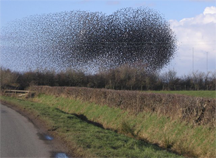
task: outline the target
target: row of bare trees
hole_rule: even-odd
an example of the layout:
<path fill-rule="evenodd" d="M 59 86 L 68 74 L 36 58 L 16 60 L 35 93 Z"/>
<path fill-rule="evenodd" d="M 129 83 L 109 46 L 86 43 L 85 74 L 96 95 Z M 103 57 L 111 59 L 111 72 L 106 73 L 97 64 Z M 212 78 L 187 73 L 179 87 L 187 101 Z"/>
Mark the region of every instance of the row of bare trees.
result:
<path fill-rule="evenodd" d="M 124 65 L 116 68 L 105 71 L 101 71 L 96 74 L 86 74 L 81 71 L 69 69 L 66 71 L 58 72 L 47 70 L 42 70 L 30 71 L 23 73 L 18 72 L 14 72 L 8 69 L 0 68 L 1 78 L 1 89 L 24 89 L 32 85 L 38 85 L 61 86 L 77 86 L 81 87 L 102 88 L 124 90 L 216 90 L 216 72 L 210 72 L 206 73 L 197 71 L 185 76 L 178 77 L 176 72 L 172 70 L 162 73 L 145 71 L 142 67 L 132 67 L 128 65 Z"/>
<path fill-rule="evenodd" d="M 216 88 L 216 71 L 212 72 L 208 72 L 206 73 L 197 71 L 190 73 L 192 74 L 185 75 L 181 77 L 177 77 L 176 72 L 170 70 L 170 71 L 163 73 L 160 77 L 164 86 L 163 89 L 178 90 L 215 90 Z"/>

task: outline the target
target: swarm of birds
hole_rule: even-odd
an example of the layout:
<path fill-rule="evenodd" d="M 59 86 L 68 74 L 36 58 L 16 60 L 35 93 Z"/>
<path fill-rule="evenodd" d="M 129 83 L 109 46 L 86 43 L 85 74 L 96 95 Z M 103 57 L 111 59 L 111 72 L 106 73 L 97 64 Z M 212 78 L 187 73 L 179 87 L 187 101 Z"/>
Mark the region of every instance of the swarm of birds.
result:
<path fill-rule="evenodd" d="M 176 39 L 174 34 L 170 27 L 169 23 L 157 12 L 148 8 L 124 8 L 117 11 L 110 15 L 99 12 L 75 11 L 55 13 L 40 15 L 34 15 L 29 17 L 14 21 L 7 25 L 1 32 L 1 49 L 2 59 L 9 62 L 20 65 L 20 67 L 32 69 L 39 68 L 48 68 L 62 70 L 67 68 L 80 69 L 87 71 L 97 71 L 100 67 L 108 69 L 117 67 L 124 64 L 134 65 L 134 63 L 139 62 L 145 64 L 147 70 L 153 71 L 160 69 L 164 66 L 167 65 L 174 55 L 176 48 Z"/>

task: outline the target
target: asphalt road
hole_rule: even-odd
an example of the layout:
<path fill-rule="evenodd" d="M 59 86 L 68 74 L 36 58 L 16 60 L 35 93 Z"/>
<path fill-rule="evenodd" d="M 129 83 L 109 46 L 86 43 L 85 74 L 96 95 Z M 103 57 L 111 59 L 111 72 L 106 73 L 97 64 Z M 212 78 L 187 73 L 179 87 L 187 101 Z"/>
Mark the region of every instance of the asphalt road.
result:
<path fill-rule="evenodd" d="M 31 122 L 20 114 L 13 110 L 1 104 L 0 105 L 1 112 L 0 117 L 0 135 L 1 133 L 0 142 L 1 142 L 0 147 L 0 156 L 1 158 L 12 157 L 29 157 L 27 158 L 34 157 L 38 157 L 40 158 L 45 157 L 50 157 L 51 149 L 49 145 L 44 141 L 39 139 L 38 132 L 38 131 Z"/>

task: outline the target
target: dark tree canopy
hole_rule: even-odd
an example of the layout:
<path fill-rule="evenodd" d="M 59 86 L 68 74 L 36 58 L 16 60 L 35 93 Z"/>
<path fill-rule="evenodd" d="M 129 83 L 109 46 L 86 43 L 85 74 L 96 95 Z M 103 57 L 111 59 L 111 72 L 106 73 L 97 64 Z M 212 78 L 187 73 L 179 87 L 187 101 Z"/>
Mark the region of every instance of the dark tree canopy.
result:
<path fill-rule="evenodd" d="M 79 69 L 85 67 L 87 71 L 96 67 L 111 68 L 126 64 L 132 65 L 137 62 L 140 62 L 146 65 L 146 69 L 151 70 L 159 70 L 171 61 L 176 49 L 176 41 L 175 36 L 170 28 L 169 24 L 159 13 L 147 8 L 139 8 L 135 9 L 131 8 L 125 8 L 117 11 L 110 15 L 106 15 L 102 13 L 98 12 L 75 11 L 41 15 L 36 15 L 12 22 L 5 28 L 1 34 L 1 39 L 2 43 L 1 47 L 4 60 L 8 60 L 13 59 L 25 64 L 25 66 L 32 68 L 32 64 L 41 67 L 64 69 L 70 67 L 70 68 Z"/>

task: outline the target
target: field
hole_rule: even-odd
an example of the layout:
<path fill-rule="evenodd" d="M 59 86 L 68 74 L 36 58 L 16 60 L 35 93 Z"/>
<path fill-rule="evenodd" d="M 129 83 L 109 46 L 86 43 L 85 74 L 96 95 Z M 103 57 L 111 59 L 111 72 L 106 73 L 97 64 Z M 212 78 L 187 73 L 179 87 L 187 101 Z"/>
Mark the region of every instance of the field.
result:
<path fill-rule="evenodd" d="M 207 91 L 201 90 L 199 91 L 143 91 L 146 92 L 151 93 L 155 93 L 170 94 L 178 94 L 192 96 L 198 97 L 211 98 L 216 98 L 216 91 Z"/>

